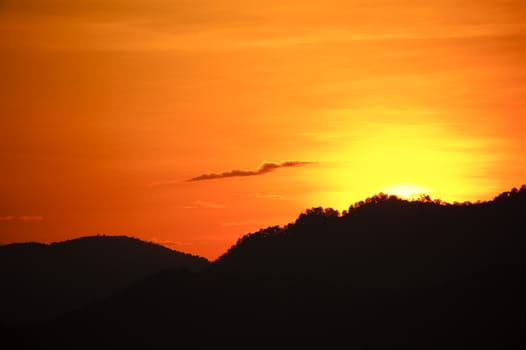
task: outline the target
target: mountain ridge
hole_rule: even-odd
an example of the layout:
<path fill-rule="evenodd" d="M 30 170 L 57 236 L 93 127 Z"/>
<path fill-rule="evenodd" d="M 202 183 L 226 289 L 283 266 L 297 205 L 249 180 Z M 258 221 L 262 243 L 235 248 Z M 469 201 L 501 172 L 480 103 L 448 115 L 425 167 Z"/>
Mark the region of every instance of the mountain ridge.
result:
<path fill-rule="evenodd" d="M 310 264 L 309 258 L 316 258 L 331 264 L 336 268 L 350 258 L 357 258 L 357 263 L 363 266 L 368 257 L 383 259 L 392 258 L 394 263 L 410 264 L 409 259 L 420 260 L 427 256 L 426 264 L 437 269 L 442 268 L 430 260 L 446 254 L 449 261 L 443 260 L 443 264 L 468 266 L 468 259 L 478 259 L 472 263 L 494 263 L 492 254 L 499 254 L 503 264 L 521 256 L 521 252 L 517 250 L 516 240 L 524 244 L 524 237 L 521 232 L 526 200 L 526 186 L 504 192 L 490 201 L 473 203 L 461 203 L 451 204 L 426 198 L 410 201 L 383 194 L 379 194 L 357 204 L 341 214 L 330 208 L 312 208 L 301 214 L 295 222 L 284 226 L 272 226 L 242 237 L 224 254 L 215 261 L 213 266 L 228 270 L 230 265 L 240 273 L 242 269 L 247 273 L 286 270 L 294 256 L 299 258 L 298 269 L 291 268 L 288 273 L 298 273 L 306 264 Z M 402 270 L 409 267 L 397 266 Z M 501 229 L 502 234 L 494 234 Z"/>
<path fill-rule="evenodd" d="M 156 244 L 125 236 L 109 236 L 99 235 L 78 238 L 49 244 L 35 243 L 16 243 L 0 246 L 0 278 L 4 286 L 0 291 L 0 303 L 3 309 L 1 321 L 21 321 L 47 319 L 75 309 L 101 298 L 107 297 L 120 288 L 124 288 L 152 274 L 165 269 L 184 268 L 197 271 L 210 263 L 204 258 L 175 251 Z"/>

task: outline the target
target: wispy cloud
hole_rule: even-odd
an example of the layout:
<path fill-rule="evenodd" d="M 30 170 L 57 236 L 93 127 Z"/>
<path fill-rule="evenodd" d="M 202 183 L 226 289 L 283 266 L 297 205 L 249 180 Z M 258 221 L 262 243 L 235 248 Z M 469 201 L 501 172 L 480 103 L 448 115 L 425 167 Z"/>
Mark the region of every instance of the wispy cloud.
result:
<path fill-rule="evenodd" d="M 0 216 L 0 221 L 22 221 L 26 222 L 31 221 L 40 221 L 44 220 L 44 217 L 42 216 L 33 216 L 27 215 L 17 216 L 9 215 L 7 216 Z"/>
<path fill-rule="evenodd" d="M 235 194 L 236 196 L 246 198 L 246 197 L 262 199 L 277 200 L 285 200 L 289 201 L 293 199 L 292 198 L 288 196 L 287 197 L 284 193 L 276 192 L 247 192 L 243 193 L 237 193 Z"/>
<path fill-rule="evenodd" d="M 285 161 L 280 163 L 270 162 L 263 162 L 259 168 L 255 170 L 236 170 L 220 173 L 214 173 L 204 174 L 185 180 L 170 180 L 158 181 L 148 184 L 149 187 L 155 187 L 175 185 L 190 182 L 194 182 L 234 177 L 243 177 L 261 175 L 268 173 L 280 168 L 305 166 L 306 165 L 315 164 L 315 162 L 307 161 Z"/>
<path fill-rule="evenodd" d="M 176 240 L 162 239 L 160 239 L 156 237 L 152 237 L 150 240 L 151 242 L 165 246 L 190 246 L 193 244 L 190 242 L 180 241 Z"/>
<path fill-rule="evenodd" d="M 203 174 L 192 178 L 187 180 L 188 182 L 192 182 L 208 180 L 220 179 L 234 177 L 241 177 L 261 175 L 274 171 L 280 168 L 293 167 L 305 166 L 306 165 L 313 164 L 313 162 L 303 161 L 286 161 L 280 163 L 268 162 L 264 162 L 258 169 L 254 170 L 232 170 L 227 172 L 219 173 L 215 173 Z"/>
<path fill-rule="evenodd" d="M 257 198 L 265 199 L 280 200 L 292 200 L 292 198 L 288 197 L 281 193 L 256 193 L 253 195 Z"/>
<path fill-rule="evenodd" d="M 225 208 L 225 205 L 212 202 L 197 200 L 188 205 L 183 206 L 182 208 L 187 209 L 220 209 Z"/>
<path fill-rule="evenodd" d="M 225 227 L 230 227 L 245 226 L 253 224 L 252 222 L 248 221 L 231 221 L 229 222 L 223 222 L 221 225 Z"/>

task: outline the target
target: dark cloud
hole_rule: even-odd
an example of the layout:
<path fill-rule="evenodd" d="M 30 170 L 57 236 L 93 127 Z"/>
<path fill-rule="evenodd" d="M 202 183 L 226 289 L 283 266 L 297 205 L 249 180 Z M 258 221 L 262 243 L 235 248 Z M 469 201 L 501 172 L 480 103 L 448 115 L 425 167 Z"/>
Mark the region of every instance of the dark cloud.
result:
<path fill-rule="evenodd" d="M 295 167 L 307 165 L 312 164 L 312 162 L 302 161 L 284 161 L 286 162 L 279 163 L 265 162 L 256 170 L 234 170 L 226 172 L 220 173 L 216 173 L 204 174 L 187 180 L 188 182 L 192 182 L 208 180 L 227 178 L 232 177 L 241 177 L 261 175 L 268 173 L 280 168 L 291 167 Z"/>

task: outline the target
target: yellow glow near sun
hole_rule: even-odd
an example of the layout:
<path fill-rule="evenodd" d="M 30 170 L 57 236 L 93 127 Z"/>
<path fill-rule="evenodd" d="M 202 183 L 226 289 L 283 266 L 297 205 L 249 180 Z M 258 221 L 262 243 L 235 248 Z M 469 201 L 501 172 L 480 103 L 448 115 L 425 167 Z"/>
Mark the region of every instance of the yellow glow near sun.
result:
<path fill-rule="evenodd" d="M 432 192 L 430 190 L 424 187 L 416 185 L 410 184 L 399 184 L 391 186 L 385 188 L 383 192 L 390 195 L 395 195 L 404 199 L 412 200 L 420 198 L 423 195 L 428 195 Z"/>
<path fill-rule="evenodd" d="M 332 156 L 330 150 L 321 150 L 326 160 L 323 168 L 319 167 L 318 173 L 309 177 L 323 179 L 323 184 L 329 184 L 323 193 L 312 193 L 310 202 L 319 202 L 323 206 L 344 210 L 354 203 L 381 192 L 398 196 L 405 199 L 418 199 L 422 194 L 448 202 L 481 199 L 485 194 L 480 189 L 492 188 L 492 183 L 485 180 L 483 176 L 488 170 L 487 165 L 492 163 L 492 153 L 488 151 L 491 140 L 480 137 L 466 135 L 447 125 L 422 116 L 422 121 L 417 122 L 410 120 L 405 123 L 395 123 L 388 121 L 370 121 L 346 127 L 343 123 L 335 135 L 340 135 L 330 146 L 345 150 L 344 154 Z"/>

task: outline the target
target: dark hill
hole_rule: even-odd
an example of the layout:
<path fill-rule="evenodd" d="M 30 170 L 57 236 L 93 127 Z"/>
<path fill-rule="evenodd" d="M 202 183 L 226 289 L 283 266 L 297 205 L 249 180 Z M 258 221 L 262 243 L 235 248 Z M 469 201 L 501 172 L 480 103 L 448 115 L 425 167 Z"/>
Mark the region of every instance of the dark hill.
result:
<path fill-rule="evenodd" d="M 418 201 L 406 201 L 393 196 L 380 194 L 354 206 L 341 215 L 332 209 L 313 208 L 300 215 L 296 222 L 283 227 L 271 227 L 243 237 L 213 265 L 219 271 L 251 275 L 258 274 L 289 277 L 298 276 L 343 280 L 355 286 L 406 287 L 442 284 L 494 269 L 522 268 L 526 267 L 526 221 L 526 186 L 519 190 L 503 193 L 492 201 L 480 203 L 449 204 L 424 198 Z"/>
<path fill-rule="evenodd" d="M 56 348 L 123 348 L 127 347 L 160 348 L 167 346 L 189 348 L 213 347 L 274 348 L 278 349 L 303 347 L 369 349 L 410 348 L 427 349 L 524 348 L 526 305 L 526 265 L 525 248 L 526 186 L 504 193 L 491 201 L 480 203 L 447 204 L 425 198 L 412 202 L 384 195 L 378 195 L 354 206 L 342 215 L 331 209 L 314 208 L 300 215 L 296 222 L 283 227 L 272 227 L 246 236 L 207 269 L 197 273 L 185 271 L 164 271 L 85 309 L 32 328 L 18 329 L 19 339 L 29 340 L 36 349 L 50 345 Z"/>
<path fill-rule="evenodd" d="M 0 246 L 0 279 L 2 287 L 0 291 L 0 321 L 11 323 L 21 321 L 45 319 L 83 307 L 91 302 L 107 297 L 117 290 L 131 285 L 150 275 L 166 269 L 186 268 L 192 270 L 200 270 L 209 264 L 206 259 L 185 254 L 154 244 L 123 236 L 90 236 L 51 244 L 25 243 Z"/>

